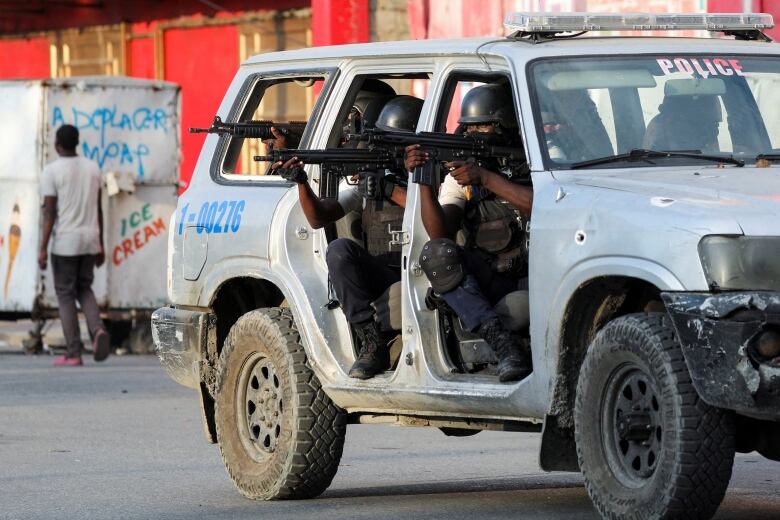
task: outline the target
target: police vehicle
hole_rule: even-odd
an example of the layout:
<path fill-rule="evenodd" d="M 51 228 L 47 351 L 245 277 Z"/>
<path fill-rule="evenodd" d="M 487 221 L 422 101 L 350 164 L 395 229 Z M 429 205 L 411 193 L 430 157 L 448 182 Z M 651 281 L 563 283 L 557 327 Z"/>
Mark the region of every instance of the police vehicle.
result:
<path fill-rule="evenodd" d="M 453 132 L 462 95 L 478 84 L 510 84 L 535 200 L 527 233 L 530 325 L 522 332 L 532 351 L 533 373 L 511 385 L 497 381 L 493 354 L 444 308 L 428 305 L 429 284 L 418 263 L 427 238 L 420 216 L 419 186 L 409 183 L 402 226 L 388 231 L 402 252 L 401 280 L 375 306 L 396 328 L 392 369 L 365 381 L 347 377 L 357 351 L 344 315 L 330 301 L 325 251 L 335 237 L 361 237 L 356 216 L 315 231 L 306 223 L 293 185 L 251 158 L 266 151 L 260 141 L 227 134 L 207 136 L 190 185 L 171 220 L 168 259 L 168 307 L 157 310 L 151 322 L 157 351 L 170 376 L 200 396 L 207 440 L 218 443 L 229 474 L 243 495 L 258 499 L 314 497 L 327 488 L 338 468 L 347 424 L 378 423 L 439 428 L 447 435 L 468 435 L 484 430 L 541 431 L 540 466 L 547 471 L 581 471 L 596 509 L 607 518 L 710 518 L 725 495 L 736 452 L 754 452 L 780 462 L 780 152 L 780 49 L 760 31 L 773 26 L 772 16 L 760 14 L 663 14 L 519 13 L 508 16 L 509 37 L 380 43 L 317 48 L 257 55 L 241 65 L 217 113 L 224 122 L 304 120 L 299 148 L 322 149 L 340 146 L 356 96 L 365 82 L 373 79 L 425 100 L 417 131 Z M 305 167 L 313 187 L 322 180 L 318 165 Z M 686 31 L 675 37 L 648 36 L 647 31 Z M 508 316 L 524 310 L 505 301 Z"/>

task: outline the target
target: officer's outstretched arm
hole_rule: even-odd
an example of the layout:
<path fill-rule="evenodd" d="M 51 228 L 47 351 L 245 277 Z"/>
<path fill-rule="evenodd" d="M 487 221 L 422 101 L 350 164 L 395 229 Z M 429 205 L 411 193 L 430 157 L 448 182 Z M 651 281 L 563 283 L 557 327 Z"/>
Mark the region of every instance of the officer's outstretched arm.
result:
<path fill-rule="evenodd" d="M 344 217 L 345 213 L 342 207 L 336 199 L 320 199 L 313 191 L 308 182 L 298 183 L 299 198 L 303 212 L 312 228 L 317 229 L 321 228 Z"/>
<path fill-rule="evenodd" d="M 531 187 L 513 183 L 502 175 L 492 172 L 484 177 L 482 183 L 484 187 L 517 208 L 521 213 L 530 218 L 531 214 L 533 199 L 533 190 Z"/>
<path fill-rule="evenodd" d="M 462 210 L 458 207 L 454 205 L 449 205 L 442 206 L 439 202 L 435 191 L 433 187 L 420 184 L 421 200 L 421 216 L 426 231 L 431 239 L 444 238 L 454 239 L 456 233 L 460 225 L 463 214 Z"/>
<path fill-rule="evenodd" d="M 300 175 L 289 175 L 285 177 L 297 183 L 300 203 L 305 216 L 311 227 L 315 229 L 321 228 L 343 217 L 345 214 L 344 210 L 337 200 L 333 199 L 321 199 L 317 196 L 309 185 L 307 177 L 303 171 L 304 163 L 296 158 L 293 158 L 283 164 L 279 163 L 274 163 L 271 168 L 275 170 L 279 168 L 290 171 L 296 169 L 300 172 Z"/>
<path fill-rule="evenodd" d="M 393 189 L 390 198 L 391 201 L 402 208 L 406 208 L 406 197 L 407 193 L 406 188 L 396 185 Z"/>

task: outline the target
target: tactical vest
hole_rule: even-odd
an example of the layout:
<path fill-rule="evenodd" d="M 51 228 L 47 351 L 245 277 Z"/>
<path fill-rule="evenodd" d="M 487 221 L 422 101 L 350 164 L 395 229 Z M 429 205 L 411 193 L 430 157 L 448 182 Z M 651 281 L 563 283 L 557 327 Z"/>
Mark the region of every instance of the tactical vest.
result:
<path fill-rule="evenodd" d="M 385 254 L 389 252 L 401 252 L 401 244 L 390 247 L 390 242 L 392 238 L 390 230 L 400 230 L 403 224 L 404 208 L 385 200 L 381 210 L 377 210 L 374 200 L 367 200 L 362 215 L 362 224 L 365 249 L 369 254 L 374 255 Z"/>
<path fill-rule="evenodd" d="M 464 247 L 475 250 L 484 256 L 489 261 L 494 272 L 505 273 L 521 273 L 526 270 L 528 259 L 528 219 L 513 206 L 482 187 L 471 187 L 473 195 L 466 205 L 464 218 L 463 237 Z"/>

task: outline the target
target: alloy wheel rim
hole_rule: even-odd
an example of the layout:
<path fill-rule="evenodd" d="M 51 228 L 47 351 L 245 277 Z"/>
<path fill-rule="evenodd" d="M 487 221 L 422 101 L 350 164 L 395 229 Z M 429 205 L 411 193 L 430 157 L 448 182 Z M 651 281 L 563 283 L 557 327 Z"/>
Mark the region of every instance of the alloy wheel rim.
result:
<path fill-rule="evenodd" d="M 239 397 L 236 401 L 238 426 L 241 440 L 248 452 L 258 459 L 264 459 L 273 454 L 278 446 L 282 430 L 283 413 L 284 409 L 280 379 L 274 363 L 268 358 L 256 353 L 247 360 L 242 369 L 238 387 Z"/>

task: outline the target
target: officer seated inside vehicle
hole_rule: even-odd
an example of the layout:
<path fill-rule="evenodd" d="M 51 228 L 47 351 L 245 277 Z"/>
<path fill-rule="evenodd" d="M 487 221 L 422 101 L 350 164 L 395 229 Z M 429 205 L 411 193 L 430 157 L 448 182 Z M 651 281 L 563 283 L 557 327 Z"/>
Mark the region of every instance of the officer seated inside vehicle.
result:
<path fill-rule="evenodd" d="M 339 238 L 330 242 L 325 256 L 332 289 L 361 346 L 357 359 L 349 371 L 350 378 L 367 379 L 390 368 L 389 343 L 398 333 L 379 324 L 375 307 L 371 304 L 386 292 L 388 288 L 401 279 L 401 258 L 400 249 L 388 251 L 391 238 L 387 228 L 397 229 L 401 227 L 406 199 L 405 183 L 407 175 L 405 171 L 387 171 L 376 188 L 381 194 L 368 193 L 366 183 L 342 178 L 337 199 L 321 199 L 317 197 L 307 181 L 302 161 L 293 159 L 284 164 L 273 164 L 273 168 L 298 169 L 302 175 L 294 176 L 297 183 L 300 203 L 305 216 L 312 227 L 318 229 L 339 220 L 352 211 L 362 212 L 364 241 L 363 247 L 350 238 Z M 379 129 L 414 132 L 424 101 L 414 97 L 403 95 L 392 97 L 376 88 L 376 84 L 387 85 L 377 80 L 366 80 L 372 90 L 360 92 L 356 98 L 353 116 L 361 116 L 360 128 L 375 126 Z M 378 196 L 384 199 L 382 209 L 377 209 L 374 199 Z M 370 119 L 372 113 L 378 113 L 375 122 Z M 382 104 L 381 111 L 377 110 L 377 102 Z M 360 129 L 356 127 L 349 132 Z"/>
<path fill-rule="evenodd" d="M 576 162 L 610 155 L 614 153 L 607 131 L 595 103 L 591 98 L 587 89 L 573 89 L 571 90 L 556 91 L 554 95 L 547 93 L 543 94 L 544 99 L 549 100 L 549 106 L 544 107 L 542 115 L 544 130 L 548 138 L 553 137 L 555 150 L 548 149 L 551 159 L 558 161 Z M 552 136 L 548 131 L 552 131 Z"/>
<path fill-rule="evenodd" d="M 423 248 L 419 262 L 435 292 L 457 315 L 467 330 L 477 333 L 493 350 L 498 360 L 497 372 L 500 382 L 523 380 L 532 370 L 530 352 L 515 329 L 528 327 L 527 254 L 523 223 L 530 218 L 533 195 L 532 187 L 516 182 L 528 172 L 508 171 L 495 164 L 480 165 L 470 161 L 454 161 L 444 165 L 449 171 L 442 184 L 438 198 L 434 187 L 420 184 L 422 220 L 430 239 Z M 521 146 L 511 91 L 507 84 L 487 84 L 471 89 L 464 97 L 458 122 L 466 133 L 497 133 L 505 136 L 507 145 Z M 497 313 L 497 304 L 510 293 L 514 293 L 522 289 L 519 305 L 520 323 L 509 324 Z M 406 168 L 411 170 L 427 162 L 431 156 L 417 144 L 406 148 Z M 456 244 L 456 234 L 462 238 Z"/>
<path fill-rule="evenodd" d="M 712 95 L 671 95 L 667 94 L 659 107 L 659 113 L 648 123 L 643 144 L 646 149 L 665 151 L 690 151 L 713 152 L 719 151 L 718 137 L 719 123 L 722 119 L 720 103 L 718 96 Z"/>

